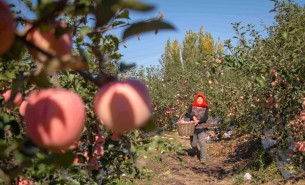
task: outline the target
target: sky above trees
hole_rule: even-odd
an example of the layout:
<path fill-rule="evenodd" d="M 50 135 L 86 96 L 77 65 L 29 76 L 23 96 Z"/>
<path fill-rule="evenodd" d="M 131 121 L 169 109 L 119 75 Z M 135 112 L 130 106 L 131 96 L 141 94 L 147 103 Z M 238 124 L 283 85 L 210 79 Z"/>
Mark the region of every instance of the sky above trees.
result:
<path fill-rule="evenodd" d="M 254 1 L 252 0 L 236 0 L 232 1 L 222 0 L 216 0 L 212 1 L 208 0 L 191 0 L 187 1 L 181 0 L 146 0 L 142 2 L 155 5 L 155 10 L 148 13 L 130 12 L 130 22 L 133 22 L 143 18 L 149 18 L 157 16 L 160 11 L 164 14 L 164 20 L 171 23 L 176 27 L 177 31 L 161 31 L 156 35 L 153 33 L 142 34 L 139 39 L 135 37 L 126 40 L 127 48 L 121 46 L 120 52 L 124 55 L 122 60 L 126 62 L 135 62 L 139 66 L 159 65 L 159 60 L 164 52 L 165 45 L 168 39 L 172 41 L 176 38 L 181 44 L 185 36 L 185 33 L 190 30 L 197 33 L 200 29 L 200 27 L 204 27 L 205 31 L 210 33 L 216 41 L 219 36 L 221 41 L 231 38 L 234 34 L 231 23 L 242 22 L 245 26 L 250 23 L 256 26 L 257 30 L 263 30 L 264 25 L 271 26 L 274 22 L 274 13 L 270 13 L 269 11 L 274 8 L 274 3 L 269 0 Z M 304 6 L 305 0 L 298 0 L 296 1 L 299 5 Z M 113 33 L 120 35 L 120 31 L 116 29 Z"/>

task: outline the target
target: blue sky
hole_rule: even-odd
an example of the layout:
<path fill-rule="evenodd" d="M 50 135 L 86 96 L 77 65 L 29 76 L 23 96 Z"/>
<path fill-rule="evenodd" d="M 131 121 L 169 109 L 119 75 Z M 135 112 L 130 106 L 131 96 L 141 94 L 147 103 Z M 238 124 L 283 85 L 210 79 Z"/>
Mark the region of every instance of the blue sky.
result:
<path fill-rule="evenodd" d="M 139 41 L 135 36 L 126 40 L 127 48 L 120 46 L 120 53 L 124 54 L 122 61 L 129 62 L 135 62 L 138 67 L 142 65 L 146 67 L 152 65 L 159 65 L 159 60 L 164 52 L 164 48 L 167 40 L 171 40 L 178 39 L 179 43 L 182 43 L 186 32 L 190 30 L 197 33 L 201 27 L 204 27 L 205 31 L 211 33 L 216 41 L 218 37 L 223 41 L 232 37 L 234 34 L 231 23 L 242 21 L 245 26 L 249 23 L 253 23 L 259 31 L 263 29 L 262 24 L 271 25 L 274 23 L 274 13 L 268 13 L 274 6 L 273 2 L 269 0 L 188 0 L 143 0 L 143 2 L 154 5 L 156 8 L 152 11 L 148 13 L 131 12 L 130 14 L 131 22 L 141 19 L 147 19 L 158 15 L 159 11 L 163 13 L 165 16 L 164 20 L 169 22 L 178 29 L 175 31 L 161 31 L 156 35 L 153 33 L 148 33 L 142 34 Z M 305 0 L 295 0 L 299 5 L 304 6 Z M 116 31 L 119 37 L 121 33 Z"/>
<path fill-rule="evenodd" d="M 164 21 L 171 23 L 176 29 L 175 31 L 171 30 L 160 30 L 156 36 L 153 32 L 142 34 L 139 41 L 136 36 L 126 39 L 127 48 L 120 46 L 120 53 L 123 54 L 122 61 L 129 63 L 135 62 L 138 67 L 142 65 L 146 67 L 152 65 L 159 65 L 159 60 L 164 52 L 164 48 L 167 40 L 171 40 L 178 39 L 179 43 L 181 44 L 187 31 L 191 30 L 194 32 L 198 33 L 200 27 L 204 27 L 206 32 L 210 32 L 216 41 L 219 36 L 222 41 L 232 38 L 235 35 L 231 23 L 241 22 L 245 26 L 250 23 L 256 26 L 256 30 L 263 30 L 263 25 L 271 26 L 274 22 L 274 13 L 269 12 L 274 6 L 273 2 L 269 0 L 187 0 L 138 0 L 148 4 L 154 5 L 155 9 L 146 13 L 130 11 L 131 22 L 148 19 L 157 16 L 160 11 L 164 14 Z M 123 29 L 116 30 L 109 32 L 121 38 Z M 293 0 L 303 7 L 305 5 L 305 0 Z M 18 4 L 18 0 L 5 0 L 8 2 L 13 2 Z M 31 2 L 36 2 L 35 0 Z"/>

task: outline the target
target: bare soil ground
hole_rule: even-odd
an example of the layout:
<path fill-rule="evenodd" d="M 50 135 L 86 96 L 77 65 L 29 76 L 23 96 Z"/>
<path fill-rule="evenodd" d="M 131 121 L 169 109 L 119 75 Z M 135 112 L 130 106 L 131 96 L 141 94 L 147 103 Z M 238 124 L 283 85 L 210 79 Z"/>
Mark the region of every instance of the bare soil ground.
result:
<path fill-rule="evenodd" d="M 211 142 L 207 143 L 207 160 L 206 164 L 200 164 L 198 159 L 192 153 L 189 142 L 189 138 L 180 137 L 174 132 L 167 134 L 162 138 L 168 138 L 172 142 L 176 144 L 181 144 L 182 148 L 182 152 L 172 154 L 172 155 L 165 154 L 161 156 L 162 162 L 153 158 L 161 155 L 154 153 L 147 154 L 142 162 L 147 170 L 151 174 L 149 179 L 138 180 L 132 184 L 151 185 L 199 185 L 203 184 L 214 185 L 254 184 L 288 184 L 286 185 L 295 184 L 305 184 L 304 177 L 301 176 L 287 181 L 283 179 L 272 160 L 269 165 L 262 168 L 255 168 L 259 162 L 259 158 L 263 158 L 255 153 L 256 148 L 249 145 L 249 135 L 239 136 L 234 136 L 228 140 L 222 140 L 215 142 Z M 244 180 L 243 176 L 248 171 L 252 176 L 252 180 Z"/>

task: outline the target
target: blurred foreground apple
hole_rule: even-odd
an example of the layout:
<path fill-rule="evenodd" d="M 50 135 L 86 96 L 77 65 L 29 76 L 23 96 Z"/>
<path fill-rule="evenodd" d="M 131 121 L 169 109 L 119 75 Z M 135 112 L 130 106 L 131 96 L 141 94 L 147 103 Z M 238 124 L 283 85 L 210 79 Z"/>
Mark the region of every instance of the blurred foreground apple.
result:
<path fill-rule="evenodd" d="M 28 98 L 28 102 L 24 118 L 26 125 L 26 129 L 27 133 L 32 140 L 38 145 L 42 147 L 51 151 L 59 153 L 65 150 L 71 149 L 71 146 L 74 146 L 76 142 L 79 138 L 84 127 L 85 117 L 85 108 L 84 104 L 82 100 L 78 95 L 73 92 L 63 89 L 56 89 L 54 88 L 31 93 Z"/>
<path fill-rule="evenodd" d="M 13 103 L 15 106 L 19 106 L 22 102 L 23 98 L 21 93 L 19 92 L 17 92 L 13 101 Z M 5 102 L 8 102 L 11 97 L 12 90 L 10 89 L 6 89 L 8 90 L 5 90 L 2 94 L 3 97 Z"/>
<path fill-rule="evenodd" d="M 41 32 L 40 28 L 35 28 L 29 32 L 26 38 L 29 41 L 40 48 L 41 49 L 50 53 L 51 54 L 55 55 L 64 61 L 70 58 L 72 50 L 72 34 L 68 32 L 58 36 L 56 33 L 56 28 L 62 28 L 62 29 L 66 28 L 66 24 L 62 22 L 58 22 L 47 32 Z M 38 51 L 35 49 L 30 48 L 29 51 L 32 56 L 36 59 L 41 60 L 38 55 Z M 26 25 L 25 30 L 30 30 L 32 26 L 33 25 L 30 24 Z"/>
<path fill-rule="evenodd" d="M 151 106 L 152 104 L 148 89 L 141 81 L 137 80 L 128 80 L 124 81 L 117 81 L 111 82 L 101 87 L 98 91 L 94 99 L 94 109 L 101 122 L 106 128 L 111 130 L 116 133 L 122 133 L 126 132 L 131 131 L 142 126 L 147 122 L 151 115 Z"/>
<path fill-rule="evenodd" d="M 23 103 L 20 104 L 19 111 L 20 115 L 23 116 L 25 115 L 26 107 L 28 102 L 25 100 L 21 102 Z"/>
<path fill-rule="evenodd" d="M 15 38 L 15 34 L 14 29 L 15 31 L 14 24 L 14 19 L 7 4 L 2 0 L 0 0 L 0 18 L 1 16 L 0 23 L 0 55 L 4 53 L 11 47 L 13 43 Z"/>

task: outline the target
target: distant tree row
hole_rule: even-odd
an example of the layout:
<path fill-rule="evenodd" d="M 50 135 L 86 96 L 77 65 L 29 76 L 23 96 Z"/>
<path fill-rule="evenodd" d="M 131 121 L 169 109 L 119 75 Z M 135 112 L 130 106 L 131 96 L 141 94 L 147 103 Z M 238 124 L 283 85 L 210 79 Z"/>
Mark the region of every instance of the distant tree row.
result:
<path fill-rule="evenodd" d="M 171 63 L 179 63 L 183 64 L 196 63 L 203 63 L 203 61 L 209 61 L 213 58 L 219 58 L 223 55 L 224 47 L 219 38 L 216 43 L 213 37 L 210 32 L 205 32 L 203 27 L 201 27 L 199 32 L 195 33 L 191 30 L 186 33 L 181 45 L 176 38 L 172 43 L 168 38 L 165 48 L 165 52 L 162 58 L 162 64 L 165 65 L 170 62 Z"/>

